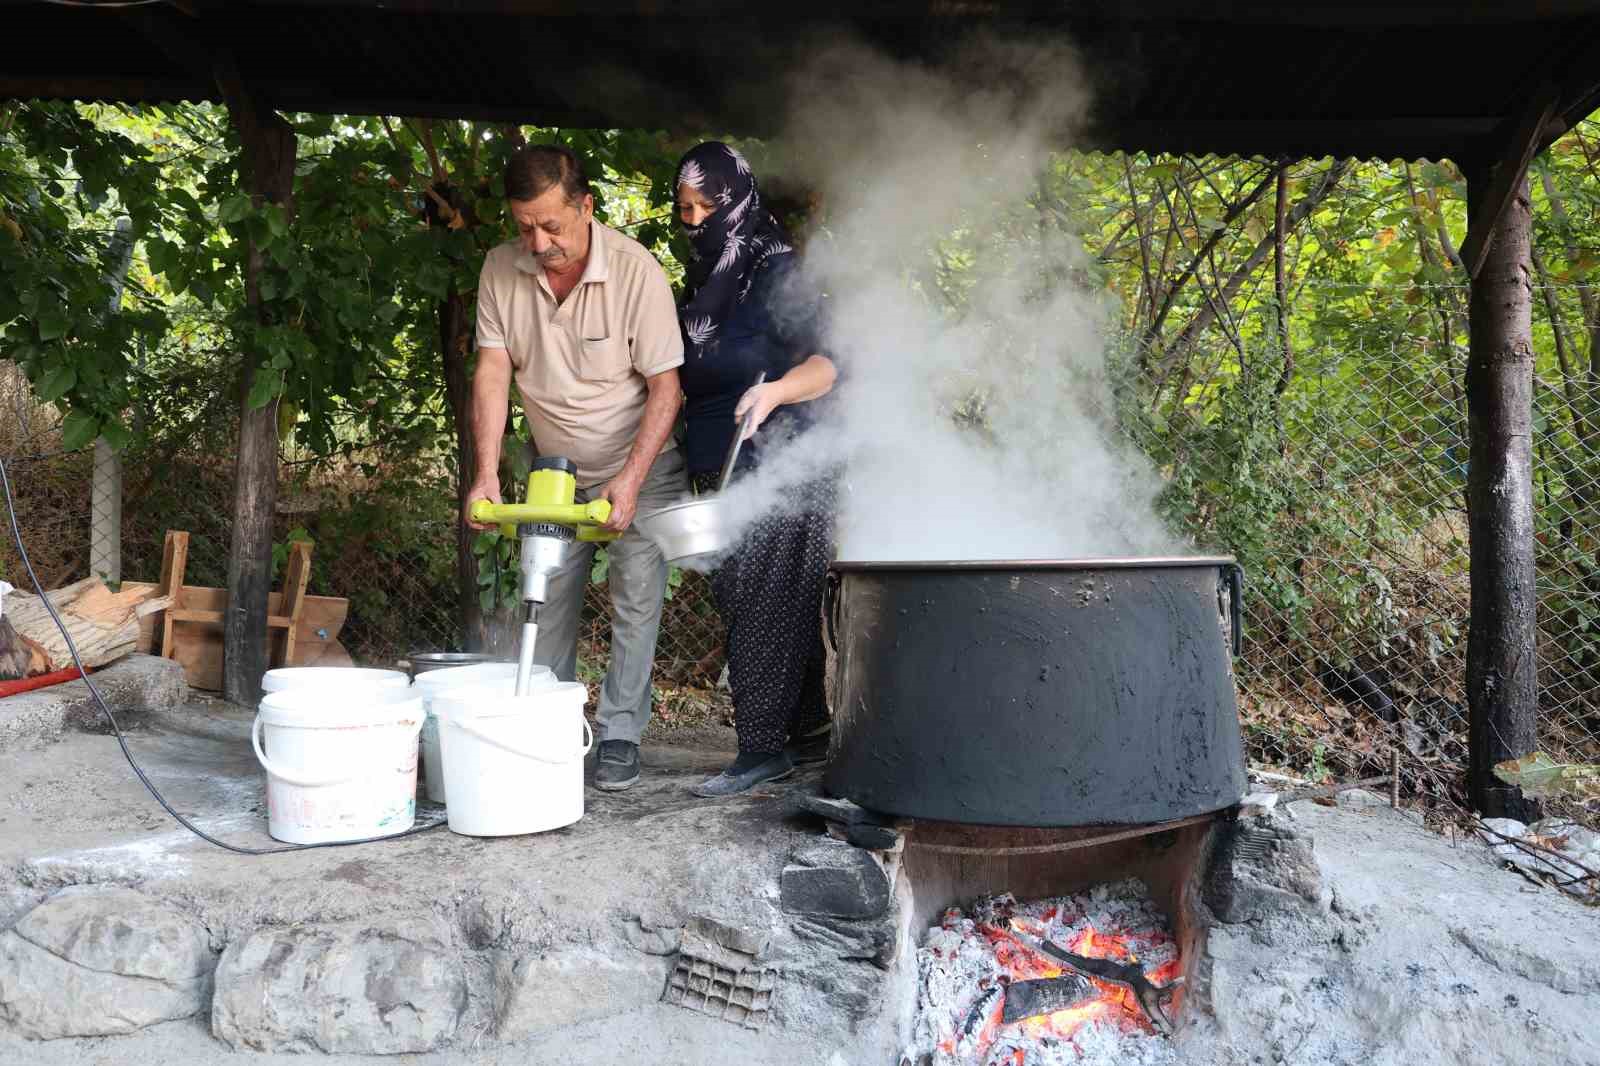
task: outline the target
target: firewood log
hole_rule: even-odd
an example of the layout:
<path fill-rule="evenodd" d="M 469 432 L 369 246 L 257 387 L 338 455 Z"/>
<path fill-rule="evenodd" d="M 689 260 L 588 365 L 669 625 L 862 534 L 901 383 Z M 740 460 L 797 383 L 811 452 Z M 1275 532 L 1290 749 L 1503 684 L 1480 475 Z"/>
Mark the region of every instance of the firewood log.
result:
<path fill-rule="evenodd" d="M 75 643 L 85 668 L 97 668 L 133 652 L 138 642 L 140 616 L 171 605 L 166 598 L 154 598 L 150 588 L 138 588 L 119 593 L 112 592 L 100 579 L 92 577 L 47 594 Z M 12 623 L 19 634 L 38 642 L 51 662 L 72 666 L 72 654 L 40 597 L 13 591 L 5 599 L 4 619 Z"/>
<path fill-rule="evenodd" d="M 15 680 L 31 676 L 34 656 L 33 649 L 38 645 L 21 636 L 7 619 L 0 615 L 0 681 Z"/>

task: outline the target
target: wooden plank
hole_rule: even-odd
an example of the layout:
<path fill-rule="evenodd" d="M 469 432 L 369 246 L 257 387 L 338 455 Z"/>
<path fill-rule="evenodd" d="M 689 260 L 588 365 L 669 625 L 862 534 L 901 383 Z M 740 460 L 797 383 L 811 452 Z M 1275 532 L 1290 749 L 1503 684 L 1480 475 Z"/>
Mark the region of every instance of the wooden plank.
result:
<path fill-rule="evenodd" d="M 313 544 L 304 540 L 291 543 L 282 592 L 282 615 L 287 615 L 281 653 L 276 661 L 276 665 L 285 665 L 293 660 L 296 642 L 296 625 L 303 608 L 310 575 L 310 564 Z M 268 624 L 270 629 L 274 624 L 274 619 L 269 617 Z"/>
<path fill-rule="evenodd" d="M 223 635 L 220 625 L 202 625 L 186 623 L 178 625 L 172 657 L 182 666 L 187 683 L 194 689 L 209 692 L 220 692 L 222 687 Z"/>
<path fill-rule="evenodd" d="M 190 608 L 168 611 L 175 623 L 189 622 L 222 624 L 224 620 L 224 612 L 219 610 L 202 610 Z M 288 629 L 295 625 L 295 620 L 287 616 L 269 615 L 268 624 L 269 628 Z"/>
<path fill-rule="evenodd" d="M 224 616 L 222 611 L 202 610 L 189 608 L 175 609 L 168 610 L 169 623 L 195 622 L 214 623 L 221 624 Z"/>
<path fill-rule="evenodd" d="M 165 614 L 162 625 L 159 653 L 162 657 L 172 658 L 173 612 L 185 605 L 183 580 L 186 570 L 189 536 L 188 532 L 168 530 L 164 540 L 162 569 L 158 586 L 159 595 L 170 597 L 172 605 Z"/>

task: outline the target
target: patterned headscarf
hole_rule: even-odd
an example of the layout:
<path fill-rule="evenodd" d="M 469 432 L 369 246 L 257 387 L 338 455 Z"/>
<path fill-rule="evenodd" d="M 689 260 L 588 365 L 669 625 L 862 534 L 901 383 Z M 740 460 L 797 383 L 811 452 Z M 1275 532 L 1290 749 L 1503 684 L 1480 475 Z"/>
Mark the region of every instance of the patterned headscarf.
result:
<path fill-rule="evenodd" d="M 693 188 L 717 208 L 699 226 L 684 228 L 690 244 L 691 260 L 687 268 L 688 293 L 679 314 L 687 358 L 699 358 L 714 341 L 733 309 L 747 297 L 758 268 L 770 257 L 794 252 L 784 231 L 762 203 L 750 165 L 736 149 L 720 142 L 703 142 L 684 155 L 677 170 L 677 184 Z"/>

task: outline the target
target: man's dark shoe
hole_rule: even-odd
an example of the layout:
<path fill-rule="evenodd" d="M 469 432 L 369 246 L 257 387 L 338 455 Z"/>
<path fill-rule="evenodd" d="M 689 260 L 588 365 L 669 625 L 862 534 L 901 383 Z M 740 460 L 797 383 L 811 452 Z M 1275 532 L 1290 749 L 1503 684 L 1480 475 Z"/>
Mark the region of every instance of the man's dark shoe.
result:
<path fill-rule="evenodd" d="M 796 765 L 824 762 L 828 759 L 832 724 L 823 726 L 819 730 L 790 742 L 785 749 L 792 762 Z"/>
<path fill-rule="evenodd" d="M 604 791 L 621 791 L 633 785 L 640 776 L 639 745 L 626 741 L 607 740 L 600 743 L 593 786 Z"/>
<path fill-rule="evenodd" d="M 788 754 L 744 753 L 739 756 L 734 763 L 721 773 L 693 789 L 695 795 L 708 798 L 728 796 L 747 791 L 761 784 L 781 779 L 793 773 L 795 767 Z"/>

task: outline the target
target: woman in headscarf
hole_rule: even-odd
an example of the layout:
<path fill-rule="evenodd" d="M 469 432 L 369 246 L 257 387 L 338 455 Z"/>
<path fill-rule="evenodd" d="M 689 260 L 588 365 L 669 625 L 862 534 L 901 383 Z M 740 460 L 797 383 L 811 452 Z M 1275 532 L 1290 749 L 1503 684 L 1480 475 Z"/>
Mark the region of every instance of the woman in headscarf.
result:
<path fill-rule="evenodd" d="M 690 247 L 685 299 L 679 311 L 686 356 L 679 375 L 685 393 L 686 459 L 695 492 L 716 491 L 727 452 L 747 413 L 751 416 L 747 442 L 742 446 L 735 475 L 741 478 L 777 450 L 806 446 L 805 434 L 817 418 L 814 404 L 834 386 L 837 369 L 819 347 L 818 297 L 799 280 L 798 258 L 787 235 L 762 202 L 753 173 L 740 152 L 720 142 L 706 142 L 685 153 L 677 171 L 677 211 Z M 835 486 L 831 477 L 819 477 L 787 491 L 784 511 L 758 519 L 712 577 L 713 591 L 724 625 L 739 755 L 732 765 L 694 789 L 701 796 L 727 796 L 788 775 L 797 763 L 825 758 L 828 728 L 819 608 L 832 547 Z"/>

